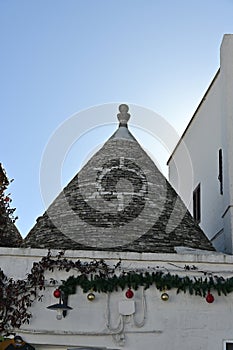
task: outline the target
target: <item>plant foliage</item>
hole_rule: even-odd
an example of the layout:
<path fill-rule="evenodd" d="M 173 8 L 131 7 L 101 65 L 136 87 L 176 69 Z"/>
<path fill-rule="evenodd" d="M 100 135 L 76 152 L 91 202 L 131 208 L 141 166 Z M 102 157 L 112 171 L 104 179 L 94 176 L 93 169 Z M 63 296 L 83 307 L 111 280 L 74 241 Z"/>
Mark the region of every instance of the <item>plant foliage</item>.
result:
<path fill-rule="evenodd" d="M 0 163 L 0 226 L 2 231 L 7 224 L 8 224 L 9 220 L 13 222 L 14 223 L 18 217 L 14 217 L 15 208 L 11 208 L 10 203 L 11 205 L 12 200 L 10 197 L 10 193 L 6 194 L 6 191 L 9 185 L 13 180 L 8 180 L 7 176 Z"/>

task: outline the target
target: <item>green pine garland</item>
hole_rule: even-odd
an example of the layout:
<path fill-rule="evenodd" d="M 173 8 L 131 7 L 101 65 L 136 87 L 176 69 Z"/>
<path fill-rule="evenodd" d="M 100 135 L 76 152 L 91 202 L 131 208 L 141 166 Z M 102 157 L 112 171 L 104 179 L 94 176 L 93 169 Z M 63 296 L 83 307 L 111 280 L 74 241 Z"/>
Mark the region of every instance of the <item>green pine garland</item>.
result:
<path fill-rule="evenodd" d="M 90 279 L 88 275 L 70 276 L 66 281 L 62 281 L 62 284 L 59 288 L 63 291 L 65 295 L 76 294 L 76 288 L 79 287 L 86 293 L 91 290 L 98 292 L 109 293 L 127 288 L 132 288 L 135 290 L 142 286 L 146 289 L 154 285 L 159 291 L 176 289 L 177 293 L 181 292 L 198 295 L 204 297 L 211 290 L 215 290 L 219 295 L 223 294 L 226 295 L 233 291 L 233 277 L 225 279 L 222 277 L 217 276 L 211 277 L 197 277 L 191 278 L 187 276 L 182 277 L 159 271 L 150 273 L 149 272 L 141 273 L 132 272 L 124 273 L 118 276 L 114 274 L 113 276 L 107 276 L 91 275 Z"/>

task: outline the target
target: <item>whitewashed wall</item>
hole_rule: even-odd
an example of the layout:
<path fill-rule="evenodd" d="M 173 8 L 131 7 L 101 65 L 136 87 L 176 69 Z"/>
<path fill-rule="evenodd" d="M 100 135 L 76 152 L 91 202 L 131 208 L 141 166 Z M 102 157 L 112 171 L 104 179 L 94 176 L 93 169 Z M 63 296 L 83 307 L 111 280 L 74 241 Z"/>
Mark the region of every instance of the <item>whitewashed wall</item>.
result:
<path fill-rule="evenodd" d="M 212 240 L 217 250 L 232 253 L 232 242 L 233 226 L 232 222 L 233 186 L 233 159 L 232 155 L 233 143 L 233 35 L 225 35 L 221 47 L 221 61 L 220 70 L 216 77 L 213 81 L 199 106 L 196 111 L 182 138 L 182 141 L 175 150 L 169 162 L 169 180 L 174 187 L 181 196 L 191 213 L 193 212 L 192 201 L 192 195 L 193 191 L 200 182 L 201 186 L 201 220 L 200 225 L 206 234 L 208 238 Z M 218 177 L 219 172 L 218 167 L 218 153 L 219 149 L 223 149 L 223 195 L 220 194 L 220 189 Z M 188 149 L 190 160 L 184 157 Z M 191 164 L 193 174 L 191 174 L 190 165 Z"/>
<path fill-rule="evenodd" d="M 233 156 L 232 152 L 233 148 L 233 35 L 225 35 L 221 47 L 221 70 L 220 68 L 222 83 L 222 97 L 221 101 L 222 113 L 222 136 L 224 152 L 224 182 L 225 186 L 224 197 L 224 209 L 223 213 L 224 221 L 224 226 L 227 251 L 232 253 L 233 251 L 233 179 Z"/>
<path fill-rule="evenodd" d="M 53 296 L 54 286 L 46 289 L 42 302 L 35 302 L 31 309 L 33 316 L 30 324 L 22 326 L 18 333 L 23 339 L 41 350 L 78 348 L 83 349 L 115 349 L 138 350 L 144 349 L 151 350 L 157 349 L 202 350 L 216 350 L 223 349 L 224 339 L 233 340 L 232 326 L 233 320 L 233 295 L 219 297 L 215 292 L 215 302 L 209 305 L 203 297 L 181 293 L 177 295 L 175 290 L 168 291 L 170 298 L 166 303 L 160 299 L 161 293 L 154 286 L 144 292 L 142 288 L 135 292 L 134 299 L 125 299 L 125 291 L 114 292 L 108 297 L 105 293 L 96 294 L 96 299 L 92 302 L 88 301 L 86 295 L 80 290 L 69 298 L 69 305 L 74 309 L 62 320 L 56 320 L 56 312 L 48 310 L 47 306 L 57 302 Z M 143 268 L 151 271 L 161 269 L 165 272 L 169 271 L 173 274 L 196 276 L 203 276 L 203 271 L 210 272 L 226 277 L 232 276 L 232 269 L 233 257 L 215 253 L 210 254 L 162 254 L 116 253 L 85 251 L 66 252 L 66 258 L 85 260 L 90 260 L 102 258 L 109 264 L 115 264 L 121 256 L 123 269 L 134 269 Z M 37 261 L 48 254 L 46 250 L 39 250 L 0 248 L 0 264 L 5 273 L 15 278 L 22 278 L 30 271 L 33 261 Z M 121 317 L 118 310 L 119 302 L 124 301 L 129 304 L 134 300 L 136 307 L 135 315 L 123 317 L 124 327 L 117 327 Z M 51 277 L 60 280 L 66 278 L 73 273 L 56 272 L 47 274 L 47 280 Z M 195 266 L 198 270 L 184 271 L 184 265 Z M 126 303 L 125 309 L 129 308 Z"/>

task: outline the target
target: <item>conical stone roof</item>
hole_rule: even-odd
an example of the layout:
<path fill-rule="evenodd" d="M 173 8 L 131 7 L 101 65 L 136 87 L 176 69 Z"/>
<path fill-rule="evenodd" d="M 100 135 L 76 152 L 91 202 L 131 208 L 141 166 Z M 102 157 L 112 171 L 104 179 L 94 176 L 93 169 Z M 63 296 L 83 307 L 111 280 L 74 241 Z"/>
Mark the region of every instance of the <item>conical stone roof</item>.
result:
<path fill-rule="evenodd" d="M 3 221 L 1 217 L 0 216 L 0 247 L 20 247 L 22 243 L 23 239 L 18 230 L 12 221 L 9 219 L 4 218 Z"/>
<path fill-rule="evenodd" d="M 92 250 L 125 251 L 171 253 L 175 252 L 175 247 L 182 246 L 206 250 L 215 250 L 201 229 L 195 222 L 175 191 L 134 137 L 129 131 L 127 125 L 129 117 L 128 106 L 121 104 L 118 118 L 120 123 L 118 129 L 63 190 L 50 206 L 43 216 L 39 217 L 36 224 L 25 239 L 24 245 L 36 248 L 75 249 Z"/>

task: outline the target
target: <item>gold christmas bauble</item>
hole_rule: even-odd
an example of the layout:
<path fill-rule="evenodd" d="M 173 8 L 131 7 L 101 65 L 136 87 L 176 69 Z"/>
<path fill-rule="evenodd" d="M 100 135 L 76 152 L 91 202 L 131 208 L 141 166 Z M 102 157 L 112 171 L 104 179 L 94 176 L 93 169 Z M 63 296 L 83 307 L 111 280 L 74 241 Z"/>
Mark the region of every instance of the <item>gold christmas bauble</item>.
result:
<path fill-rule="evenodd" d="M 87 298 L 89 301 L 93 301 L 95 298 L 95 294 L 93 293 L 88 293 Z"/>
<path fill-rule="evenodd" d="M 169 297 L 169 295 L 165 292 L 161 294 L 161 299 L 164 301 L 168 301 Z"/>

